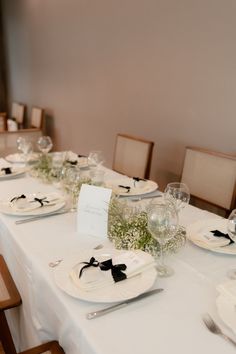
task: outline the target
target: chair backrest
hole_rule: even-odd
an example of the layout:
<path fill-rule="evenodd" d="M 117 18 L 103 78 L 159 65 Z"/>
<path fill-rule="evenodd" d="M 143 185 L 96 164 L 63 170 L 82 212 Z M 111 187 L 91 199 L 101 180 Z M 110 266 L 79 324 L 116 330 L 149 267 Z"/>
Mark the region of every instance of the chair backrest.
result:
<path fill-rule="evenodd" d="M 114 154 L 113 165 L 113 170 L 131 177 L 135 176 L 136 177 L 144 178 L 148 179 L 150 174 L 151 162 L 152 154 L 154 143 L 151 141 L 124 134 L 117 134 Z"/>
<path fill-rule="evenodd" d="M 184 164 L 182 174 L 181 181 L 187 184 L 190 190 L 191 195 L 227 211 L 231 210 L 235 205 L 236 181 L 236 156 L 219 153 L 199 148 L 187 147 L 186 150 Z"/>
<path fill-rule="evenodd" d="M 6 131 L 7 127 L 7 123 L 6 112 L 0 112 L 0 131 Z"/>
<path fill-rule="evenodd" d="M 12 103 L 11 118 L 15 119 L 18 124 L 19 125 L 23 125 L 25 110 L 25 105 L 14 102 Z"/>
<path fill-rule="evenodd" d="M 31 128 L 35 128 L 42 129 L 43 125 L 43 117 L 44 113 L 43 109 L 37 107 L 33 107 L 31 113 L 30 126 Z"/>

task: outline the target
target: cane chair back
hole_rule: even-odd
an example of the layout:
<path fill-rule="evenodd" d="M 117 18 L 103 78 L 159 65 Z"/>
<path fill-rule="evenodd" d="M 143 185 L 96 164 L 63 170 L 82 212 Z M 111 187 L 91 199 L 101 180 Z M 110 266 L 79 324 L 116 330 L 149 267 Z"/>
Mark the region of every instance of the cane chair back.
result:
<path fill-rule="evenodd" d="M 191 195 L 225 210 L 226 212 L 235 207 L 235 200 L 236 168 L 236 156 L 224 154 L 199 148 L 187 147 L 186 150 L 184 163 L 181 181 L 187 184 L 190 190 Z"/>
<path fill-rule="evenodd" d="M 113 170 L 131 177 L 135 176 L 136 177 L 144 178 L 148 179 L 150 175 L 151 163 L 154 142 L 124 134 L 117 134 L 113 162 Z"/>

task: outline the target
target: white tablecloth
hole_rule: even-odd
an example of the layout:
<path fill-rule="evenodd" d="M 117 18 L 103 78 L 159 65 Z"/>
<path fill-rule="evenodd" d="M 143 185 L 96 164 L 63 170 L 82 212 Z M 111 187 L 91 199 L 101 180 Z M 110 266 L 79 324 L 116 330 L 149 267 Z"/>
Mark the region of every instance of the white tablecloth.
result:
<path fill-rule="evenodd" d="M 84 247 L 92 247 L 102 242 L 109 244 L 107 240 L 99 240 L 95 238 L 79 236 L 76 232 L 76 215 L 72 213 L 61 215 L 26 224 L 18 225 L 14 223 L 17 217 L 0 214 L 0 251 L 4 256 L 23 299 L 23 305 L 17 310 L 11 311 L 12 317 L 19 318 L 19 326 L 11 324 L 18 349 L 22 350 L 28 347 L 50 339 L 58 339 L 67 354 L 138 354 L 175 353 L 188 354 L 211 353 L 218 354 L 235 352 L 235 348 L 218 337 L 211 334 L 207 330 L 202 322 L 201 317 L 204 312 L 210 312 L 228 333 L 233 335 L 218 316 L 215 301 L 217 296 L 216 285 L 225 280 L 227 271 L 235 266 L 235 256 L 214 253 L 199 248 L 188 241 L 185 247 L 175 255 L 170 256 L 168 261 L 175 270 L 175 274 L 171 277 L 163 279 L 157 278 L 155 286 L 164 288 L 163 292 L 104 316 L 90 321 L 86 319 L 86 313 L 104 307 L 104 304 L 98 304 L 86 302 L 71 297 L 60 290 L 55 284 L 53 276 L 54 270 L 48 266 L 48 262 L 61 258 L 66 259 L 80 250 Z M 0 193 L 1 199 L 10 195 L 41 191 L 52 191 L 53 187 L 28 177 L 0 182 Z M 197 220 L 218 217 L 202 210 L 189 206 L 181 211 L 180 223 L 185 226 Z"/>

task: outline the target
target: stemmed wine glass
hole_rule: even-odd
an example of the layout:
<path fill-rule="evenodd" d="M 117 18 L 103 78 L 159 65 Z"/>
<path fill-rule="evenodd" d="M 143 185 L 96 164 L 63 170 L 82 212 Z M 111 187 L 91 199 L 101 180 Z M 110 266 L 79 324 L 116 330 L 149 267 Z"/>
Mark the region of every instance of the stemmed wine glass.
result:
<path fill-rule="evenodd" d="M 160 202 L 162 203 L 151 204 L 147 211 L 148 219 L 148 229 L 153 237 L 157 240 L 160 246 L 160 261 L 156 268 L 157 272 L 160 277 L 166 277 L 171 275 L 174 273 L 173 269 L 165 265 L 163 259 L 163 248 L 166 243 L 174 236 L 177 229 L 178 223 L 178 217 L 176 209 L 172 205 L 168 203 Z"/>
<path fill-rule="evenodd" d="M 17 140 L 17 146 L 18 150 L 19 150 L 23 153 L 24 159 L 25 164 L 27 164 L 28 160 L 28 158 L 33 149 L 32 143 L 24 138 L 23 137 L 19 137 Z"/>
<path fill-rule="evenodd" d="M 80 178 L 79 171 L 78 167 L 75 165 L 68 165 L 63 168 L 62 173 L 61 181 L 62 183 L 62 187 L 69 197 L 70 209 L 70 211 L 75 211 L 76 209 L 76 205 L 79 191 L 78 188 L 78 183 Z"/>
<path fill-rule="evenodd" d="M 89 154 L 88 159 L 88 163 L 90 167 L 97 167 L 101 166 L 104 162 L 105 161 L 104 156 L 102 152 L 103 151 L 91 151 Z"/>
<path fill-rule="evenodd" d="M 164 191 L 164 199 L 173 203 L 177 211 L 177 213 L 189 203 L 190 198 L 190 194 L 188 186 L 186 184 L 179 182 L 174 182 L 167 184 L 167 185 Z"/>
<path fill-rule="evenodd" d="M 236 209 L 234 209 L 231 213 L 228 218 L 227 227 L 227 231 L 229 235 L 234 242 L 236 242 Z M 236 279 L 236 268 L 231 270 L 227 274 L 230 279 Z"/>
<path fill-rule="evenodd" d="M 38 149 L 45 155 L 52 149 L 53 145 L 51 138 L 48 136 L 42 136 L 38 139 L 37 143 Z"/>

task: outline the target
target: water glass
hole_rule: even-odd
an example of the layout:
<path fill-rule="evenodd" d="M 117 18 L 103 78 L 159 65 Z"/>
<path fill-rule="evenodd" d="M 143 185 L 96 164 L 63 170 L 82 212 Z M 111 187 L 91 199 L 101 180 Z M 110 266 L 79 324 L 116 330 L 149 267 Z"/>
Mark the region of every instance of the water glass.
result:
<path fill-rule="evenodd" d="M 188 204 L 190 199 L 190 194 L 188 186 L 186 184 L 179 182 L 168 183 L 164 191 L 164 198 L 168 201 L 174 204 L 177 211 L 178 212 Z"/>
<path fill-rule="evenodd" d="M 37 143 L 38 149 L 44 154 L 46 154 L 52 149 L 53 145 L 51 138 L 48 136 L 42 136 L 38 139 Z"/>
<path fill-rule="evenodd" d="M 163 249 L 164 245 L 172 238 L 173 238 L 177 230 L 178 224 L 178 217 L 176 209 L 172 207 L 169 203 L 161 202 L 149 206 L 147 211 L 148 219 L 148 228 L 153 238 L 157 240 L 160 246 L 160 262 L 156 267 L 158 275 L 161 277 L 166 277 L 171 275 L 174 273 L 173 269 L 168 266 L 164 265 Z"/>
<path fill-rule="evenodd" d="M 67 195 L 69 196 L 69 199 L 70 211 L 75 211 L 77 207 L 77 202 L 79 191 L 78 183 L 80 178 L 79 171 L 78 167 L 75 165 L 68 165 L 64 167 L 62 171 L 62 175 L 61 179 L 62 187 Z"/>
<path fill-rule="evenodd" d="M 101 166 L 104 162 L 105 161 L 104 156 L 102 152 L 103 151 L 92 151 L 89 153 L 88 160 L 88 165 L 91 167 L 96 167 Z"/>

